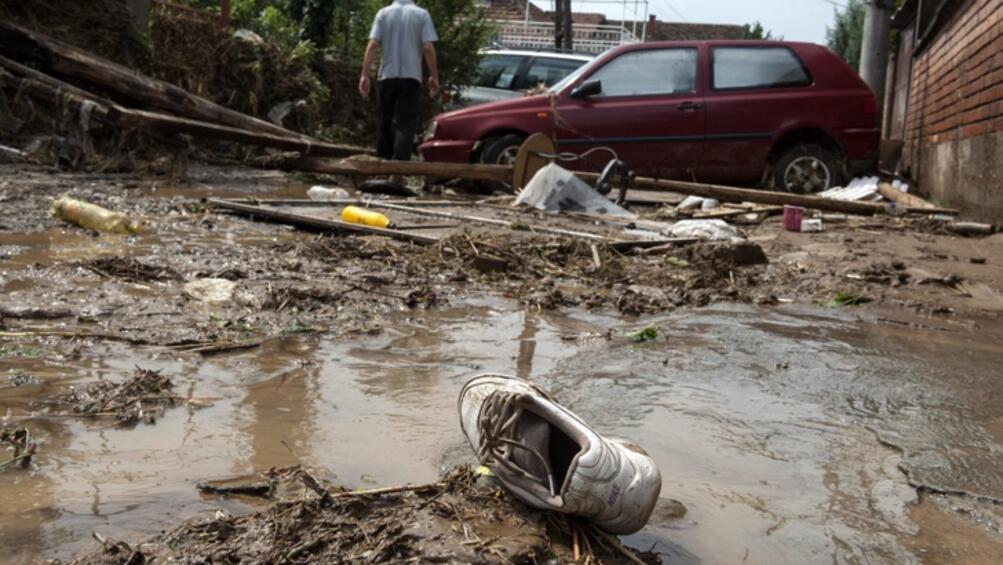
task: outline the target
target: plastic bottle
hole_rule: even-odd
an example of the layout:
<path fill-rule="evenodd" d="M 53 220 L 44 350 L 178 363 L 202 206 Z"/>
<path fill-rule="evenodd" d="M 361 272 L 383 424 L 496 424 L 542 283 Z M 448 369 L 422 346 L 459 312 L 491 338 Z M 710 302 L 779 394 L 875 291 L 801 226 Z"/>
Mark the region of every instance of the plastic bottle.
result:
<path fill-rule="evenodd" d="M 139 222 L 128 218 L 125 214 L 109 210 L 99 206 L 64 196 L 53 201 L 50 212 L 54 216 L 82 227 L 104 232 L 126 234 L 136 233 L 139 229 Z"/>
<path fill-rule="evenodd" d="M 318 185 L 316 185 L 307 190 L 307 194 L 308 198 L 314 201 L 324 201 L 342 198 L 349 198 L 349 194 L 346 190 L 339 188 L 329 188 Z"/>
<path fill-rule="evenodd" d="M 384 215 L 380 213 L 355 206 L 346 206 L 342 212 L 341 217 L 344 222 L 361 224 L 381 228 L 392 228 L 396 226 Z"/>

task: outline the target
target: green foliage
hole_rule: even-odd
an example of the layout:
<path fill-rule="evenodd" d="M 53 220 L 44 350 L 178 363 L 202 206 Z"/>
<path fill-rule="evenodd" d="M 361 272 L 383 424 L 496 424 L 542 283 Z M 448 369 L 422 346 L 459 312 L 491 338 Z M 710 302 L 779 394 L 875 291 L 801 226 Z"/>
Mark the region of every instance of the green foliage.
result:
<path fill-rule="evenodd" d="M 646 327 L 636 332 L 627 335 L 637 342 L 641 342 L 652 341 L 656 339 L 658 335 L 658 331 L 657 327 L 651 326 L 646 326 Z"/>
<path fill-rule="evenodd" d="M 453 89 L 470 83 L 474 78 L 479 60 L 476 53 L 487 44 L 494 31 L 493 25 L 482 17 L 482 11 L 477 0 L 419 0 L 418 4 L 429 12 L 439 37 L 436 47 L 440 78 L 445 88 Z M 332 43 L 332 51 L 348 59 L 361 61 L 367 43 L 373 20 L 378 10 L 389 3 L 385 0 L 344 0 L 335 12 L 336 26 Z"/>
<path fill-rule="evenodd" d="M 836 9 L 834 15 L 834 25 L 827 28 L 827 41 L 828 47 L 842 58 L 853 68 L 859 71 L 860 57 L 863 34 L 865 8 L 861 0 L 848 0 L 846 7 L 843 11 Z"/>
<path fill-rule="evenodd" d="M 745 24 L 743 27 L 743 39 L 750 40 L 782 40 L 782 36 L 774 36 L 771 31 L 766 30 L 758 20 L 752 24 Z"/>
<path fill-rule="evenodd" d="M 231 0 L 231 17 L 234 26 L 253 30 L 267 40 L 274 41 L 289 49 L 295 49 L 303 42 L 310 42 L 320 53 L 327 52 L 348 61 L 361 61 L 368 39 L 372 23 L 377 11 L 389 3 L 385 0 Z M 476 54 L 487 43 L 495 31 L 492 24 L 484 19 L 478 0 L 419 0 L 419 5 L 429 11 L 439 36 L 436 46 L 441 81 L 444 87 L 453 90 L 470 83 L 474 78 L 479 60 Z M 194 3 L 202 0 L 187 0 Z"/>
<path fill-rule="evenodd" d="M 196 8 L 218 12 L 220 9 L 220 4 L 219 0 L 178 0 L 178 3 Z"/>

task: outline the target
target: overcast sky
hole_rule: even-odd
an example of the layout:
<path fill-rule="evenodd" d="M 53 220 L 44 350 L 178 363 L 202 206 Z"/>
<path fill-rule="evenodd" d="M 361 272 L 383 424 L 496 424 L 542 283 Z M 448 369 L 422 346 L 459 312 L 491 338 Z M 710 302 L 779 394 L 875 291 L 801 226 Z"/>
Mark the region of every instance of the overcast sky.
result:
<path fill-rule="evenodd" d="M 824 44 L 826 39 L 826 26 L 832 24 L 836 5 L 845 6 L 847 0 L 649 0 L 649 10 L 660 20 L 699 23 L 745 24 L 760 21 L 766 29 L 791 41 L 805 41 Z M 612 0 L 608 3 L 598 4 L 593 0 L 572 0 L 573 10 L 577 12 L 602 12 L 618 20 L 623 16 L 623 4 Z M 535 4 L 546 10 L 553 10 L 553 0 L 533 0 Z M 634 19 L 630 13 L 634 4 L 629 2 L 627 20 Z M 643 12 L 643 5 L 637 9 Z"/>

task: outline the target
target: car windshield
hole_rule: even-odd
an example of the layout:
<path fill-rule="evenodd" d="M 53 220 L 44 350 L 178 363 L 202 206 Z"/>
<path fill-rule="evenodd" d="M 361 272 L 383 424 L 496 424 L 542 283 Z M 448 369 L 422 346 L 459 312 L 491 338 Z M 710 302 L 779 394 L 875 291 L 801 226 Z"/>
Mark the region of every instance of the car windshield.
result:
<path fill-rule="evenodd" d="M 548 89 L 548 93 L 558 93 L 585 73 L 594 67 L 602 55 L 600 55 L 580 67 L 560 81 L 555 84 Z"/>

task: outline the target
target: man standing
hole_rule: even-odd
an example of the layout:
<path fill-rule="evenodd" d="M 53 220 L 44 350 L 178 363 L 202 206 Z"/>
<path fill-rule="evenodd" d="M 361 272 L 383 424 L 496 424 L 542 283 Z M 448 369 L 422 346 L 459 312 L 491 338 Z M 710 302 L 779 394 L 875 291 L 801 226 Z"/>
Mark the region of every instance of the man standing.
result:
<path fill-rule="evenodd" d="M 408 160 L 411 154 L 416 130 L 422 79 L 422 55 L 429 69 L 428 88 L 430 96 L 435 96 L 439 88 L 436 54 L 434 44 L 438 39 L 429 12 L 415 5 L 414 0 L 394 0 L 392 4 L 381 9 L 375 17 L 365 53 L 358 91 L 364 97 L 368 97 L 371 88 L 370 77 L 377 48 L 381 56 L 378 78 L 379 122 L 377 153 L 379 157 L 385 159 Z"/>

